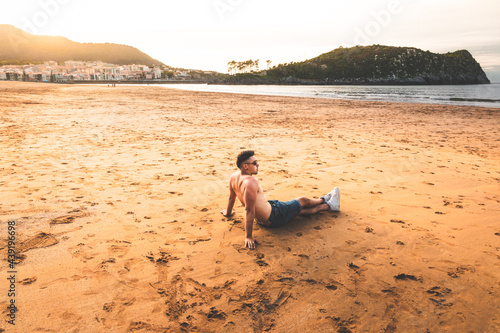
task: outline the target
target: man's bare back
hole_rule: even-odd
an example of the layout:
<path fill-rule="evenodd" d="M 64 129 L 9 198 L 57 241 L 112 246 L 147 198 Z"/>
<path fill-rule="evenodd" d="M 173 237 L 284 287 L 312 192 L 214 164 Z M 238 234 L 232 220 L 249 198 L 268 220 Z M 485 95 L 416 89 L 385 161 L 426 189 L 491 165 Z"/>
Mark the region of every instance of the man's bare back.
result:
<path fill-rule="evenodd" d="M 253 236 L 253 223 L 256 218 L 262 223 L 267 222 L 272 210 L 271 205 L 267 202 L 262 188 L 259 184 L 257 179 L 253 175 L 258 173 L 258 164 L 256 159 L 253 155 L 237 163 L 240 170 L 232 175 L 230 179 L 230 194 L 227 209 L 221 212 L 224 216 L 229 217 L 234 214 L 233 208 L 236 196 L 244 206 L 246 214 L 245 219 L 245 246 L 253 249 L 258 242 Z"/>
<path fill-rule="evenodd" d="M 264 192 L 257 179 L 250 175 L 245 175 L 241 174 L 241 170 L 233 174 L 230 178 L 230 187 L 235 193 L 241 203 L 246 207 L 245 192 L 250 191 L 256 187 L 257 187 L 257 191 L 255 201 L 255 218 L 262 223 L 266 223 L 271 213 L 272 207 L 266 199 Z"/>

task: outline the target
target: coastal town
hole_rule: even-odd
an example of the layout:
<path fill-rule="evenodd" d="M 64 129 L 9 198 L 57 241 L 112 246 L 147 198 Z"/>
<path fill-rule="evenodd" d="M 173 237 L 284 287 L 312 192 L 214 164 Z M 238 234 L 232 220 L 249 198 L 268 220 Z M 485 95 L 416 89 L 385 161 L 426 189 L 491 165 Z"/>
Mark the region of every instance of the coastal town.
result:
<path fill-rule="evenodd" d="M 53 61 L 47 61 L 42 64 L 18 65 L 8 65 L 0 66 L 0 80 L 15 81 L 42 82 L 67 83 L 78 81 L 78 82 L 93 81 L 181 81 L 193 79 L 193 73 L 189 70 L 170 68 L 165 66 L 163 69 L 158 67 L 151 67 L 139 64 L 127 65 L 120 65 L 105 63 L 97 61 L 90 62 L 76 61 L 66 61 L 62 63 L 58 63 Z"/>

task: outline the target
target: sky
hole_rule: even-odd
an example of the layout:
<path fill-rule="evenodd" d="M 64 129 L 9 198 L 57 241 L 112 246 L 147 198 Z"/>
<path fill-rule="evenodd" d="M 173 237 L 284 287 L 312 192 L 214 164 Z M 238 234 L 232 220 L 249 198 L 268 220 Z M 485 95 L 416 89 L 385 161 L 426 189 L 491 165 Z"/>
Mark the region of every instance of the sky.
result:
<path fill-rule="evenodd" d="M 63 36 L 77 42 L 108 42 L 133 46 L 169 66 L 193 69 L 214 70 L 226 73 L 228 61 L 260 60 L 261 68 L 266 69 L 266 60 L 272 60 L 271 66 L 292 61 L 299 62 L 340 47 L 374 44 L 415 47 L 437 53 L 452 52 L 461 49 L 468 49 L 493 81 L 500 82 L 500 0 L 307 0 L 144 0 L 140 1 L 114 0 L 1 0 L 0 24 L 10 24 L 31 33 L 40 35 Z"/>

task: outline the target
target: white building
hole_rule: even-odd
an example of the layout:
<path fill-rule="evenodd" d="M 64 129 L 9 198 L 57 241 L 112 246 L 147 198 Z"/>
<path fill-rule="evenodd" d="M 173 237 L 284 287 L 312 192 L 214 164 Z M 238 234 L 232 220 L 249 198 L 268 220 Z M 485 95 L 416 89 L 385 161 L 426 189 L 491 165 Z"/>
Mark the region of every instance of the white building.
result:
<path fill-rule="evenodd" d="M 152 72 L 153 72 L 153 78 L 156 79 L 160 79 L 163 72 L 162 70 L 158 68 L 154 68 Z"/>
<path fill-rule="evenodd" d="M 80 61 L 75 61 L 69 60 L 71 61 L 65 61 L 64 63 L 66 67 L 84 67 L 87 65 L 84 62 Z"/>

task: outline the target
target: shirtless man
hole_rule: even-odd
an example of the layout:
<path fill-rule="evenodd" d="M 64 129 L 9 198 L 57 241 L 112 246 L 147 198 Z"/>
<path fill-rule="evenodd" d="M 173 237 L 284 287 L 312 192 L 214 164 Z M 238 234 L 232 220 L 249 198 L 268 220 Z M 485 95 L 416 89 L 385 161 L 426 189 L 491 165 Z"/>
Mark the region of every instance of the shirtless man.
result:
<path fill-rule="evenodd" d="M 257 174 L 259 165 L 253 151 L 243 151 L 238 156 L 237 161 L 237 165 L 240 170 L 231 176 L 229 185 L 230 193 L 227 209 L 220 212 L 226 217 L 231 217 L 235 212 L 233 208 L 236 196 L 245 208 L 246 213 L 245 228 L 245 246 L 253 250 L 258 242 L 252 235 L 254 218 L 261 225 L 265 227 L 278 227 L 284 225 L 297 215 L 309 215 L 328 210 L 336 211 L 340 211 L 340 193 L 337 186 L 328 194 L 318 199 L 311 199 L 306 197 L 302 197 L 286 202 L 271 200 L 267 201 L 263 190 L 258 181 L 253 175 Z"/>

